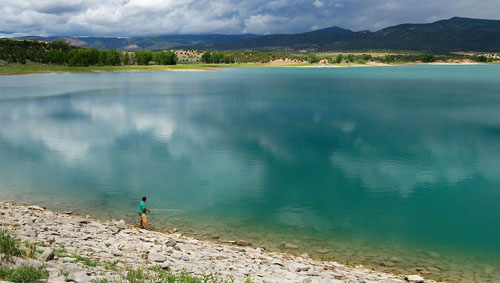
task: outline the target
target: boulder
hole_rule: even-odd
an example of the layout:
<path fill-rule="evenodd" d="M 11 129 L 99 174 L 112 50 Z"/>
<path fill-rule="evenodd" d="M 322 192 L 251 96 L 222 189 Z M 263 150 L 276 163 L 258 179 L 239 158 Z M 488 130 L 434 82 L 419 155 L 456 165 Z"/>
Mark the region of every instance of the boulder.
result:
<path fill-rule="evenodd" d="M 166 261 L 166 257 L 158 253 L 151 253 L 148 255 L 148 259 L 151 261 L 156 262 L 164 262 Z"/>
<path fill-rule="evenodd" d="M 286 249 L 298 249 L 298 246 L 295 245 L 290 243 L 286 243 L 285 246 Z"/>
<path fill-rule="evenodd" d="M 417 283 L 424 282 L 424 278 L 422 276 L 418 275 L 409 275 L 405 278 L 408 282 Z"/>
<path fill-rule="evenodd" d="M 83 271 L 73 271 L 72 273 L 71 271 L 67 278 L 67 281 L 71 282 L 82 283 L 90 283 L 91 281 L 90 277 Z"/>
<path fill-rule="evenodd" d="M 251 244 L 247 242 L 242 240 L 236 240 L 235 243 L 236 245 L 243 246 L 248 246 Z"/>
<path fill-rule="evenodd" d="M 176 246 L 177 242 L 174 240 L 169 240 L 164 244 L 168 247 L 172 247 Z"/>
<path fill-rule="evenodd" d="M 28 206 L 27 208 L 32 210 L 36 210 L 41 211 L 45 210 L 45 209 L 41 207 L 36 205 L 31 205 L 33 206 Z"/>
<path fill-rule="evenodd" d="M 27 237 L 36 237 L 37 235 L 35 231 L 31 229 L 27 229 L 29 230 L 25 230 L 22 234 Z"/>
<path fill-rule="evenodd" d="M 55 257 L 53 250 L 49 248 L 46 248 L 43 253 L 38 256 L 38 259 L 44 262 L 46 262 L 54 259 L 54 255 Z"/>
<path fill-rule="evenodd" d="M 126 228 L 126 224 L 124 220 L 119 220 L 121 221 L 116 222 L 115 226 L 120 229 L 124 229 Z"/>

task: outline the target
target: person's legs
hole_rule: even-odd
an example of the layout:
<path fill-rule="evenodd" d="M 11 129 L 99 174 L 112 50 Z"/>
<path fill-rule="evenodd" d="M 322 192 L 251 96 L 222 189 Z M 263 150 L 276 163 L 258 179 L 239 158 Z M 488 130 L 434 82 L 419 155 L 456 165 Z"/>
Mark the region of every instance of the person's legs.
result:
<path fill-rule="evenodd" d="M 143 226 L 143 220 L 142 215 L 144 214 L 138 213 L 140 218 L 140 223 L 139 224 L 141 229 Z"/>
<path fill-rule="evenodd" d="M 147 218 L 146 214 L 142 214 L 141 217 L 141 221 L 146 229 L 148 228 Z"/>

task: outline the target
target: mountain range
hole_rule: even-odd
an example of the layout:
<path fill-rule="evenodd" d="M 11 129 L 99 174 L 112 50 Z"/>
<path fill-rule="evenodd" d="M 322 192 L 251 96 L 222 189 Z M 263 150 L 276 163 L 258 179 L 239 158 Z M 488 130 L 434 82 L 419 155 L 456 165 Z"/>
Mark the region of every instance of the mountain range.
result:
<path fill-rule="evenodd" d="M 137 50 L 146 49 L 154 50 L 171 49 L 197 49 L 277 51 L 350 51 L 387 50 L 414 51 L 429 53 L 477 52 L 500 52 L 500 20 L 489 20 L 454 17 L 450 19 L 424 24 L 403 24 L 390 27 L 374 32 L 368 31 L 354 31 L 335 26 L 303 33 L 260 35 L 251 34 L 233 35 L 210 34 L 204 35 L 170 35 L 147 37 L 128 38 L 98 37 L 24 37 L 19 39 L 26 39 L 52 41 L 61 39 L 71 44 L 84 47 L 93 47 L 103 49 Z"/>

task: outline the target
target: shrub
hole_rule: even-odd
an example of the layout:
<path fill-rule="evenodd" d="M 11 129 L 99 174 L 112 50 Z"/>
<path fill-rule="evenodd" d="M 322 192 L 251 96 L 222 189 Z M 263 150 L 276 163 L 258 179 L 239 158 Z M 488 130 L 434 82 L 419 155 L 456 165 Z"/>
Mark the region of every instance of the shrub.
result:
<path fill-rule="evenodd" d="M 19 266 L 21 267 L 14 268 L 0 267 L 0 279 L 12 282 L 35 283 L 42 282 L 42 280 L 47 279 L 49 275 L 48 271 L 43 267 L 23 266 Z"/>
<path fill-rule="evenodd" d="M 0 253 L 4 254 L 6 260 L 10 260 L 11 255 L 12 256 L 21 256 L 22 253 L 20 249 L 19 250 L 20 245 L 20 241 L 13 236 L 7 231 L 6 230 L 0 229 Z"/>

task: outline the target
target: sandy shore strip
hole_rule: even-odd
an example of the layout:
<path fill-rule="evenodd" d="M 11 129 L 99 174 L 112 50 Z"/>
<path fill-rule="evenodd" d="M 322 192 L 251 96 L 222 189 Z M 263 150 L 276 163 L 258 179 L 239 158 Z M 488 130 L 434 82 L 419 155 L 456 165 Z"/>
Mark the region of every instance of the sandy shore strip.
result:
<path fill-rule="evenodd" d="M 399 276 L 367 269 L 362 266 L 349 267 L 333 262 L 323 262 L 310 259 L 307 254 L 297 257 L 282 253 L 272 253 L 257 247 L 252 247 L 242 241 L 237 241 L 233 244 L 221 244 L 199 240 L 176 233 L 167 233 L 138 229 L 122 220 L 105 222 L 87 217 L 73 216 L 71 212 L 61 213 L 50 211 L 42 207 L 17 204 L 10 202 L 0 202 L 0 218 L 1 228 L 9 231 L 25 243 L 37 244 L 39 250 L 36 258 L 14 257 L 13 262 L 0 261 L 0 265 L 8 266 L 33 265 L 44 265 L 50 274 L 48 282 L 90 282 L 105 279 L 109 282 L 127 282 L 124 275 L 132 269 L 156 270 L 160 269 L 178 272 L 184 270 L 196 276 L 212 274 L 220 278 L 234 278 L 236 282 L 243 282 L 249 278 L 255 282 L 423 282 L 423 278 L 418 275 Z"/>

